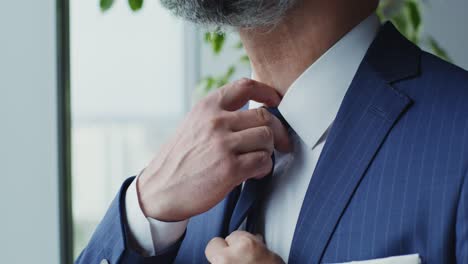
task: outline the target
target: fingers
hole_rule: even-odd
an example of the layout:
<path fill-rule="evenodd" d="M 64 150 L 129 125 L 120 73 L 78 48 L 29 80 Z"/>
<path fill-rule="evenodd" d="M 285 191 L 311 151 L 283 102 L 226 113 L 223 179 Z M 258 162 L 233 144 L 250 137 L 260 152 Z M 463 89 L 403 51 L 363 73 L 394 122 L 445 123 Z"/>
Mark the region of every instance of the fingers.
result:
<path fill-rule="evenodd" d="M 274 137 L 273 132 L 271 128 L 267 126 L 263 126 L 259 127 L 250 128 L 238 132 L 234 132 L 231 136 L 231 140 L 233 147 L 234 152 L 239 153 L 244 153 L 263 150 L 271 154 L 274 148 Z"/>
<path fill-rule="evenodd" d="M 273 166 L 273 162 L 271 158 L 271 153 L 264 151 L 258 151 L 254 152 L 246 153 L 238 156 L 239 168 L 240 172 L 239 174 L 242 178 L 238 180 L 241 182 L 251 178 L 257 178 L 255 179 L 261 178 L 267 175 L 271 172 Z"/>
<path fill-rule="evenodd" d="M 223 238 L 217 237 L 215 238 L 214 238 L 210 241 L 205 249 L 205 256 L 207 257 L 208 261 L 212 263 L 216 262 L 216 257 L 220 255 L 220 254 L 224 249 L 228 247 L 228 243 Z"/>
<path fill-rule="evenodd" d="M 249 100 L 253 100 L 258 102 L 263 103 L 268 106 L 277 106 L 281 99 L 279 95 L 274 88 L 267 85 L 250 79 L 244 78 L 233 83 L 225 86 L 220 89 L 219 93 L 221 96 L 221 100 L 220 105 L 222 109 L 230 111 L 234 111 L 239 109 L 246 104 Z"/>
<path fill-rule="evenodd" d="M 238 111 L 232 112 L 226 115 L 226 119 L 229 121 L 230 127 L 233 131 L 240 131 L 248 128 L 260 126 L 269 126 L 278 119 L 272 115 L 264 106 L 259 108 L 246 110 L 244 111 Z"/>
<path fill-rule="evenodd" d="M 266 251 L 264 243 L 256 236 L 250 233 L 243 231 L 236 231 L 232 233 L 225 239 L 229 246 L 232 251 L 250 253 L 251 258 L 256 260 L 255 256 L 259 257 L 263 255 Z M 264 263 L 269 263 L 268 261 Z"/>
<path fill-rule="evenodd" d="M 269 252 L 264 245 L 263 240 L 258 235 L 254 235 L 244 231 L 235 231 L 224 239 L 218 237 L 211 240 L 208 244 L 205 250 L 205 255 L 210 263 L 278 263 L 276 262 L 271 262 L 269 258 L 270 256 Z"/>
<path fill-rule="evenodd" d="M 257 235 L 252 234 L 248 232 L 238 230 L 233 232 L 228 236 L 227 236 L 225 240 L 229 246 L 233 246 L 231 245 L 238 243 L 244 239 L 247 239 L 255 241 L 253 242 L 263 243 L 263 239 L 261 235 L 257 234 Z"/>
<path fill-rule="evenodd" d="M 265 242 L 263 236 L 260 234 L 255 234 L 255 236 L 259 242 L 265 243 L 263 242 Z"/>
<path fill-rule="evenodd" d="M 233 131 L 241 131 L 250 128 L 254 127 L 267 126 L 271 128 L 273 132 L 274 140 L 274 145 L 276 149 L 282 152 L 288 152 L 292 149 L 292 145 L 289 139 L 287 129 L 282 125 L 281 121 L 264 108 L 258 108 L 245 111 L 239 111 L 230 113 L 226 115 L 227 122 Z"/>

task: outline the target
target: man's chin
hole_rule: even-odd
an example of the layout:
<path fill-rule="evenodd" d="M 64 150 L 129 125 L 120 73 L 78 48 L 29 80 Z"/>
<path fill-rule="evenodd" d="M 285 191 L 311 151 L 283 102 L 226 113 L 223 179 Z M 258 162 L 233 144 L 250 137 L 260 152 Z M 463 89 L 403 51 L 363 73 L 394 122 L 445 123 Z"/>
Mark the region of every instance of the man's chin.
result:
<path fill-rule="evenodd" d="M 199 25 L 210 27 L 237 28 L 254 28 L 272 26 L 279 22 L 285 14 L 298 0 L 232 0 L 228 1 L 212 0 L 160 0 L 161 4 L 172 13 L 176 16 Z"/>

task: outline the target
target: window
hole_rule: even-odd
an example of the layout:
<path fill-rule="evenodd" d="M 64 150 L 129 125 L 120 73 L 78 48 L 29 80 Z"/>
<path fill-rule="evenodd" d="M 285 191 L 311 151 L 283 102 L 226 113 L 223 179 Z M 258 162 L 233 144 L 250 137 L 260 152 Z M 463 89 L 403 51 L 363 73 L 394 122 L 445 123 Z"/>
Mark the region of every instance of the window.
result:
<path fill-rule="evenodd" d="M 103 216 L 122 183 L 127 177 L 137 174 L 152 158 L 164 140 L 169 136 L 183 116 L 190 102 L 186 87 L 194 87 L 197 74 L 192 65 L 196 64 L 196 31 L 180 20 L 173 17 L 159 5 L 158 1 L 145 1 L 145 7 L 135 14 L 128 7 L 126 1 L 117 1 L 111 9 L 104 13 L 99 9 L 98 1 L 70 0 L 70 56 L 71 78 L 72 140 L 72 188 L 74 247 L 75 258 L 87 244 L 93 231 Z"/>

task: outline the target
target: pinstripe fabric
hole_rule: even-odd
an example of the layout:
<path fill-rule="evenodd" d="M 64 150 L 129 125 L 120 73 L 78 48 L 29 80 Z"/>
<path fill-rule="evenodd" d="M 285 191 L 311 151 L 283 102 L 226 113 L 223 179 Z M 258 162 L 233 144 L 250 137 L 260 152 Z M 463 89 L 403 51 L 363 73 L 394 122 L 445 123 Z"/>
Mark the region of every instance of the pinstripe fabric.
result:
<path fill-rule="evenodd" d="M 296 227 L 288 263 L 331 263 L 379 258 L 404 254 L 419 253 L 425 263 L 468 263 L 468 170 L 468 73 L 420 50 L 401 36 L 391 24 L 386 24 L 368 51 L 346 95 L 331 129 L 306 194 Z M 171 256 L 176 258 L 174 263 L 205 263 L 204 250 L 208 241 L 215 236 L 226 236 L 227 228 L 237 194 L 233 193 L 217 206 L 209 211 L 190 220 L 185 236 L 180 245 L 163 255 L 150 258 L 153 263 L 168 263 Z M 114 203 L 103 222 L 112 224 L 101 224 L 79 263 L 95 263 L 85 261 L 107 256 L 113 260 L 120 258 L 123 263 L 147 263 L 148 259 L 135 257 L 125 247 L 125 232 L 115 232 L 115 236 L 105 237 L 110 228 L 117 229 L 114 218 L 119 215 L 118 203 Z M 120 225 L 125 221 L 120 215 Z"/>
<path fill-rule="evenodd" d="M 466 177 L 468 166 L 468 76 L 466 72 L 444 63 L 430 55 L 422 53 L 420 60 L 419 74 L 411 78 L 391 83 L 392 88 L 408 96 L 414 103 L 401 117 L 388 134 L 363 176 L 362 181 L 357 187 L 332 234 L 320 256 L 314 259 L 310 252 L 316 250 L 317 244 L 314 240 L 319 236 L 310 225 L 314 222 L 307 218 L 307 222 L 296 227 L 297 232 L 310 233 L 299 237 L 311 237 L 310 241 L 298 242 L 302 251 L 290 256 L 290 263 L 342 262 L 352 260 L 361 260 L 413 253 L 420 253 L 425 263 L 468 263 L 468 217 Z M 337 173 L 345 173 L 349 178 L 352 174 L 346 169 L 347 164 L 335 163 Z M 365 136 L 352 143 L 346 142 L 347 147 L 359 146 L 360 141 L 368 143 L 369 139 Z M 342 192 L 341 187 L 325 190 L 335 194 Z M 361 151 L 356 159 L 365 154 Z M 337 185 L 341 186 L 344 182 L 340 180 Z M 354 125 L 365 129 L 361 124 Z"/>
<path fill-rule="evenodd" d="M 415 103 L 394 127 L 371 164 L 335 231 L 322 260 L 326 262 L 337 262 L 349 260 L 359 260 L 412 253 L 419 253 L 427 263 L 463 263 L 468 263 L 467 228 L 468 224 L 466 187 L 463 183 L 466 172 L 468 157 L 466 143 L 468 135 L 466 133 L 468 122 L 468 91 L 441 84 L 447 80 L 435 80 L 433 75 L 417 87 L 410 83 L 401 83 L 399 88 L 412 95 Z M 424 55 L 423 60 L 436 61 L 431 56 Z M 435 82 L 442 82 L 437 88 Z"/>

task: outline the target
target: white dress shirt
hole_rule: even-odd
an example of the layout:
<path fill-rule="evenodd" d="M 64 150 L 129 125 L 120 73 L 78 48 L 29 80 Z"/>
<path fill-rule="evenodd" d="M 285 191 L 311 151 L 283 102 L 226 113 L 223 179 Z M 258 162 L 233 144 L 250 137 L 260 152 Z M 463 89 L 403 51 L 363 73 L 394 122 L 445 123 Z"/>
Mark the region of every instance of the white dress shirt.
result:
<path fill-rule="evenodd" d="M 289 88 L 278 108 L 281 114 L 291 126 L 290 137 L 294 146 L 293 152 L 286 154 L 275 152 L 276 162 L 271 183 L 267 187 L 267 194 L 261 206 L 257 223 L 258 231 L 262 234 L 269 249 L 279 255 L 283 260 L 287 262 L 296 224 L 308 186 L 326 140 L 328 130 L 337 114 L 342 101 L 370 45 L 377 34 L 380 27 L 380 23 L 376 15 L 371 15 L 349 32 L 307 69 Z M 126 210 L 128 222 L 128 226 L 136 246 L 146 255 L 153 255 L 174 243 L 183 235 L 188 221 L 168 223 L 145 217 L 141 211 L 138 201 L 135 180 L 128 188 L 126 198 Z M 258 107 L 257 103 L 251 103 L 250 108 Z"/>

